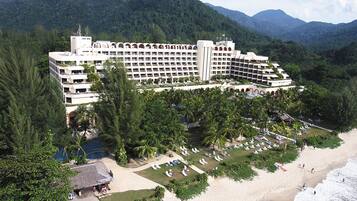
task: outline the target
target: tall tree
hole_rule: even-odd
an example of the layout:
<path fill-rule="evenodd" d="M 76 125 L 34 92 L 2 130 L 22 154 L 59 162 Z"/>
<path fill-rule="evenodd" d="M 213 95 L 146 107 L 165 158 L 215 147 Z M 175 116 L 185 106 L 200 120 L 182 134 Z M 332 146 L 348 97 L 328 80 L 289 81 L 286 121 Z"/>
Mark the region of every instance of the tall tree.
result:
<path fill-rule="evenodd" d="M 0 159 L 0 200 L 6 200 L 10 201 L 25 200 L 31 201 L 40 200 L 51 200 L 60 201 L 68 199 L 68 194 L 71 189 L 69 178 L 72 174 L 68 167 L 64 166 L 54 159 L 53 156 L 56 150 L 52 143 L 52 136 L 49 131 L 45 136 L 42 143 L 38 145 L 29 151 L 20 151 L 15 155 L 9 155 Z"/>
<path fill-rule="evenodd" d="M 65 111 L 64 106 L 61 100 L 57 86 L 53 86 L 49 78 L 41 78 L 35 66 L 35 62 L 31 55 L 25 50 L 20 50 L 13 48 L 9 48 L 0 50 L 0 121 L 0 134 L 5 141 L 6 145 L 6 150 L 1 150 L 9 154 L 13 154 L 16 149 L 24 147 L 22 142 L 27 143 L 26 148 L 32 147 L 32 143 L 36 143 L 37 138 L 40 142 L 43 138 L 43 133 L 46 133 L 50 128 L 54 132 L 57 140 L 66 131 L 65 116 Z M 24 135 L 22 138 L 19 134 Z"/>
<path fill-rule="evenodd" d="M 97 116 L 97 124 L 100 134 L 103 138 L 113 150 L 118 160 L 117 162 L 121 164 L 126 163 L 126 154 L 125 145 L 131 141 L 137 134 L 142 110 L 138 92 L 135 87 L 133 82 L 128 80 L 123 64 L 118 61 L 113 62 L 105 62 L 105 72 L 104 70 L 105 77 L 102 81 L 102 85 L 98 89 L 100 96 L 100 100 L 93 106 Z"/>

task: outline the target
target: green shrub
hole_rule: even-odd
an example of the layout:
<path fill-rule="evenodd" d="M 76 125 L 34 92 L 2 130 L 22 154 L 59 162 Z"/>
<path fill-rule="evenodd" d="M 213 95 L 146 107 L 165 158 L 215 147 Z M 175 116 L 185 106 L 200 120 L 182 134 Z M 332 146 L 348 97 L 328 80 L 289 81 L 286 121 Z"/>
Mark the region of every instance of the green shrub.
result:
<path fill-rule="evenodd" d="M 173 180 L 165 187 L 170 191 L 175 192 L 176 196 L 182 200 L 187 200 L 192 198 L 200 194 L 205 191 L 208 186 L 208 178 L 206 174 L 202 174 L 191 177 L 190 177 L 186 179 L 178 181 L 179 180 Z"/>
<path fill-rule="evenodd" d="M 226 176 L 236 181 L 247 180 L 252 179 L 256 174 L 256 172 L 252 169 L 250 165 L 245 163 L 239 162 L 231 163 L 227 163 L 223 162 L 220 166 L 223 170 L 222 170 Z"/>
<path fill-rule="evenodd" d="M 316 148 L 329 148 L 333 149 L 338 147 L 341 145 L 341 141 L 342 141 L 338 136 L 332 133 L 328 135 L 327 135 L 312 136 L 305 138 L 304 142 L 305 141 L 307 145 L 312 146 Z"/>
<path fill-rule="evenodd" d="M 157 186 L 155 189 L 155 195 L 154 193 L 155 198 L 159 198 L 157 199 L 162 200 L 164 198 L 165 190 L 163 187 Z"/>

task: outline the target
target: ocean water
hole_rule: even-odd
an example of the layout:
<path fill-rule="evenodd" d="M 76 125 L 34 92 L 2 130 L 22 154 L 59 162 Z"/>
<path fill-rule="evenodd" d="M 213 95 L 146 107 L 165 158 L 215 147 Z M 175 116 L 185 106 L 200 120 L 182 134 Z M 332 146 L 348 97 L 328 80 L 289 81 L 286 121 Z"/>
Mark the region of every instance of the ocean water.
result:
<path fill-rule="evenodd" d="M 345 167 L 338 169 L 329 172 L 325 180 L 314 188 L 308 188 L 304 191 L 302 191 L 298 194 L 296 196 L 294 201 L 357 201 L 357 159 L 352 159 L 348 161 Z M 313 193 L 316 192 L 316 194 Z"/>

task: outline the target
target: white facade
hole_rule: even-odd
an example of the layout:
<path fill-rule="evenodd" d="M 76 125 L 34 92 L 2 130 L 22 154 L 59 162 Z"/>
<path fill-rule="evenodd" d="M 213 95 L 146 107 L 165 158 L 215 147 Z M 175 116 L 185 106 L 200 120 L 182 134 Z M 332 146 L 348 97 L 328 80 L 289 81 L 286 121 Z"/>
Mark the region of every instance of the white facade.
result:
<path fill-rule="evenodd" d="M 50 73 L 61 85 L 64 96 L 64 100 L 68 110 L 75 110 L 76 106 L 82 104 L 88 104 L 97 101 L 99 95 L 90 91 L 91 83 L 88 82 L 86 72 L 85 74 L 83 64 L 94 65 L 99 75 L 103 69 L 103 65 L 105 61 L 112 59 L 118 59 L 122 61 L 126 67 L 128 78 L 140 82 L 168 83 L 183 82 L 190 80 L 195 80 L 208 81 L 214 76 L 229 76 L 241 79 L 245 79 L 257 83 L 273 87 L 286 86 L 291 85 L 292 81 L 286 73 L 275 63 L 270 63 L 268 57 L 258 56 L 250 52 L 243 54 L 239 51 L 235 49 L 235 44 L 231 41 L 222 41 L 214 43 L 213 41 L 199 40 L 196 45 L 184 44 L 131 43 L 102 41 L 92 42 L 92 37 L 76 36 L 71 36 L 71 52 L 49 52 L 49 59 Z"/>

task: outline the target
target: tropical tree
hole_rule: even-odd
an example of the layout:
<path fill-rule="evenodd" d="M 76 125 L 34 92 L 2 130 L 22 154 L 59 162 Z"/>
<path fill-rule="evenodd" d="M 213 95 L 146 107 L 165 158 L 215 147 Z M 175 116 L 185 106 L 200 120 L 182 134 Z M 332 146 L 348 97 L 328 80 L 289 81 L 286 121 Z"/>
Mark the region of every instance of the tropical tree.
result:
<path fill-rule="evenodd" d="M 27 51 L 13 48 L 0 50 L 0 135 L 0 139 L 4 139 L 2 149 L 0 153 L 9 154 L 15 154 L 16 150 L 28 150 L 44 138 L 43 134 L 50 129 L 54 132 L 56 141 L 61 138 L 66 131 L 65 115 L 65 111 L 57 86 L 53 85 L 52 81 L 42 78 L 35 67 L 35 61 Z"/>
<path fill-rule="evenodd" d="M 49 131 L 45 136 L 42 143 L 39 144 L 29 151 L 20 151 L 15 155 L 8 155 L 0 159 L 0 200 L 7 200 L 11 201 L 22 200 L 52 200 L 59 201 L 68 199 L 68 194 L 71 190 L 69 178 L 73 174 L 68 167 L 61 164 L 53 158 L 56 149 L 52 144 L 52 135 Z"/>
<path fill-rule="evenodd" d="M 100 95 L 99 101 L 94 105 L 94 109 L 97 119 L 97 125 L 99 132 L 99 134 L 113 151 L 119 164 L 123 164 L 127 163 L 126 146 L 129 143 L 133 143 L 132 141 L 138 137 L 139 131 L 139 127 L 142 115 L 142 104 L 137 91 L 133 83 L 127 79 L 127 76 L 123 65 L 119 60 L 114 62 L 109 62 L 105 63 L 104 77 L 101 86 L 98 91 Z"/>
<path fill-rule="evenodd" d="M 75 115 L 74 120 L 71 125 L 73 129 L 80 131 L 84 131 L 84 134 L 82 135 L 86 135 L 89 128 L 92 126 L 94 119 L 95 114 L 92 107 L 87 106 L 83 105 L 80 105 L 75 112 Z"/>
<path fill-rule="evenodd" d="M 148 142 L 146 140 L 142 140 L 139 142 L 139 146 L 135 147 L 134 149 L 137 153 L 139 157 L 143 157 L 152 158 L 156 155 L 158 149 L 157 148 L 157 147 L 150 146 Z"/>

